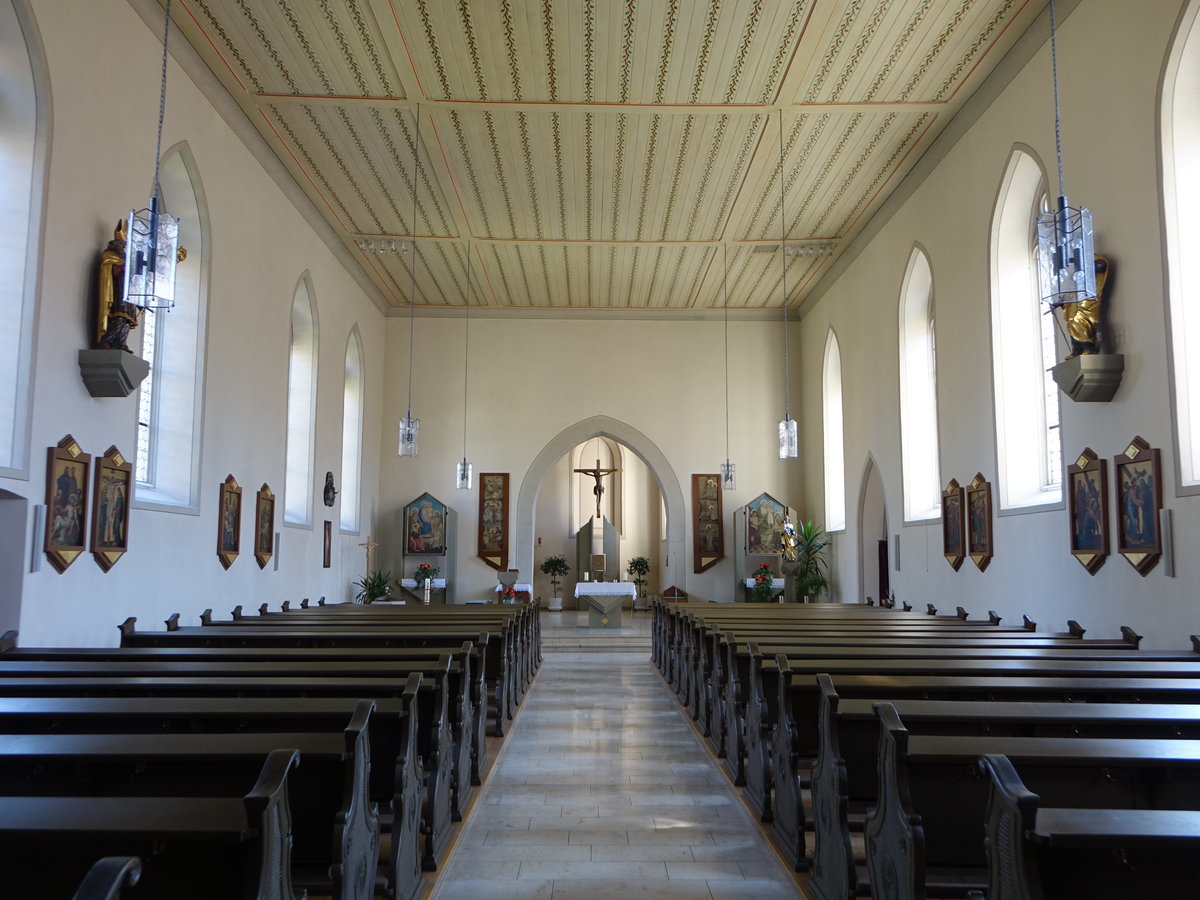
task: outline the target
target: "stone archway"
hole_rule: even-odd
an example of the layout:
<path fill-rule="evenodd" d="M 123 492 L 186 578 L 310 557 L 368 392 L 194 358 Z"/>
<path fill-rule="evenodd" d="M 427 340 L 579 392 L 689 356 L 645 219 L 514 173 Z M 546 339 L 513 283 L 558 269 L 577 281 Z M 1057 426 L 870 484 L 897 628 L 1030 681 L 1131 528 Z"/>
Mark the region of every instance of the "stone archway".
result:
<path fill-rule="evenodd" d="M 534 515 L 538 493 L 545 478 L 562 456 L 577 445 L 598 436 L 610 438 L 626 446 L 643 461 L 657 482 L 666 510 L 667 547 L 663 568 L 663 583 L 684 588 L 686 520 L 684 497 L 678 478 L 663 452 L 640 431 L 625 423 L 607 416 L 594 416 L 566 428 L 550 440 L 531 463 L 520 485 L 516 506 L 514 559 L 518 568 L 532 576 L 534 570 Z"/>

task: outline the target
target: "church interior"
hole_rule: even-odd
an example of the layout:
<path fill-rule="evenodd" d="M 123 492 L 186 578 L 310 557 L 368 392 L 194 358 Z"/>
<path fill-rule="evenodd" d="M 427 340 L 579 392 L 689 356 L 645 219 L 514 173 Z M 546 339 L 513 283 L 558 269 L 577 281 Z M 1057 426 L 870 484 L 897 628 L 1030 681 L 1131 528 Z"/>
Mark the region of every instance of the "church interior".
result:
<path fill-rule="evenodd" d="M 603 581 L 631 581 L 630 560 L 646 560 L 645 596 L 677 593 L 698 604 L 740 604 L 751 595 L 760 504 L 826 533 L 825 581 L 810 606 L 915 608 L 1019 624 L 1117 642 L 1134 633 L 1145 651 L 1185 654 L 1200 646 L 1195 593 L 1200 577 L 1200 370 L 1189 362 L 1200 328 L 1187 200 L 1200 198 L 1200 0 L 708 0 L 702 1 L 482 0 L 0 0 L 0 301 L 8 310 L 0 362 L 0 623 L 26 647 L 117 648 L 129 616 L 143 633 L 196 624 L 202 610 L 353 603 L 373 570 L 388 573 L 389 593 L 420 602 L 419 565 L 438 570 L 436 603 L 490 610 L 505 569 L 546 616 L 583 610 L 588 554 L 607 553 Z M 126 218 L 150 203 L 179 222 L 168 301 L 136 302 Z M 1039 248 L 1079 206 L 1090 210 L 1085 262 L 1070 271 L 1090 287 L 1046 298 Z M 570 571 L 552 579 L 545 561 L 562 556 Z"/>

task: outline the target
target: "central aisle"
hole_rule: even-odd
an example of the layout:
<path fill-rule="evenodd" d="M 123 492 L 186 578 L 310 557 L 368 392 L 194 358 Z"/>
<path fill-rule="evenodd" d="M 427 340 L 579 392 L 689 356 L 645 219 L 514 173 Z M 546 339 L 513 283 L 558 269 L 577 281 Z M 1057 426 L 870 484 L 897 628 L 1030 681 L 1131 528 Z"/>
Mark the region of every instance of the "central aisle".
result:
<path fill-rule="evenodd" d="M 434 896 L 436 900 L 539 897 L 549 900 L 627 898 L 695 898 L 713 900 L 796 898 L 801 896 L 786 872 L 770 852 L 757 825 L 735 795 L 643 652 L 545 653 L 543 665 L 486 786 L 472 810 Z"/>

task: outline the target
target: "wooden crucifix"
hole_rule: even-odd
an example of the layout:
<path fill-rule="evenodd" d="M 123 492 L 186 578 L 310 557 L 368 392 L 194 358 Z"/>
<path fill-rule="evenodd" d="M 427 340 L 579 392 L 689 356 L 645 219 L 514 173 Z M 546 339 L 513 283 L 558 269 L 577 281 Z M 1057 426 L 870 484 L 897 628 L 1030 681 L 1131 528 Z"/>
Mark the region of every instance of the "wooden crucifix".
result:
<path fill-rule="evenodd" d="M 602 476 L 621 471 L 617 468 L 600 469 L 600 460 L 598 458 L 594 468 L 590 469 L 578 469 L 572 470 L 576 473 L 589 475 L 595 479 L 595 485 L 593 490 L 596 500 L 596 518 L 598 522 L 601 517 L 601 499 L 604 489 L 602 482 Z"/>
<path fill-rule="evenodd" d="M 380 545 L 373 541 L 370 535 L 365 542 L 358 545 L 365 548 L 366 558 L 366 574 L 369 578 L 371 574 L 371 558 L 373 550 Z"/>

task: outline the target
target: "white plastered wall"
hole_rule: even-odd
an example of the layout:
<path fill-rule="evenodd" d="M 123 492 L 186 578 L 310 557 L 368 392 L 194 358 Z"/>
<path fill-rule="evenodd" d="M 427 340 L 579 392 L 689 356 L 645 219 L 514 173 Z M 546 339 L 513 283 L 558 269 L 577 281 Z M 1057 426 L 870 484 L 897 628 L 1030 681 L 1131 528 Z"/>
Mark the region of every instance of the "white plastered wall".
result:
<path fill-rule="evenodd" d="M 1176 496 L 1175 441 L 1169 404 L 1164 264 L 1160 209 L 1157 110 L 1160 77 L 1181 4 L 1175 0 L 1143 4 L 1083 0 L 1060 27 L 1058 43 L 1067 190 L 1072 201 L 1090 207 L 1096 219 L 1096 251 L 1108 255 L 1115 267 L 1110 296 L 1111 334 L 1125 359 L 1124 381 L 1114 400 L 1108 404 L 1062 402 L 1063 452 L 1069 462 L 1086 446 L 1110 460 L 1138 433 L 1162 451 L 1165 508 L 1173 510 L 1177 577 L 1167 578 L 1161 564 L 1142 579 L 1116 552 L 1093 577 L 1068 554 L 1067 510 L 1060 508 L 996 517 L 994 524 L 995 558 L 983 574 L 968 560 L 956 575 L 942 558 L 940 522 L 891 529 L 900 533 L 900 570 L 890 573 L 898 600 L 950 610 L 960 603 L 978 617 L 993 608 L 1011 623 L 1027 614 L 1045 629 L 1064 630 L 1066 619 L 1077 619 L 1092 636 L 1116 636 L 1124 623 L 1146 636 L 1143 646 L 1188 649 L 1186 635 L 1200 630 L 1194 607 L 1200 560 L 1189 551 L 1200 528 L 1200 497 Z M 941 481 L 968 482 L 978 470 L 991 480 L 997 477 L 992 395 L 988 266 L 988 235 L 1000 180 L 1014 143 L 1034 148 L 1054 181 L 1054 127 L 1047 40 L 801 320 L 803 423 L 805 483 L 810 506 L 821 498 L 820 367 L 825 335 L 832 324 L 841 340 L 848 496 L 857 498 L 868 453 L 878 462 L 890 510 L 901 510 L 896 299 L 913 240 L 927 249 L 937 288 L 936 313 Z M 836 543 L 838 570 L 857 573 L 858 525 L 852 514 L 846 539 Z"/>
<path fill-rule="evenodd" d="M 255 492 L 265 481 L 278 493 L 283 487 L 288 339 L 291 296 L 301 271 L 310 271 L 321 321 L 314 494 L 319 498 L 325 471 L 340 472 L 342 380 L 347 335 L 356 321 L 364 338 L 366 426 L 363 457 L 363 516 L 375 515 L 384 344 L 379 311 L 173 58 L 170 69 L 163 147 L 187 141 L 201 177 L 210 220 L 210 261 L 200 503 L 198 515 L 132 509 L 129 553 L 106 575 L 86 553 L 61 576 L 45 561 L 39 572 L 24 574 L 20 639 L 23 644 L 115 644 L 118 623 L 132 614 L 143 628 L 160 628 L 167 615 L 179 610 L 186 625 L 207 606 L 224 615 L 234 605 L 341 595 L 343 585 L 358 568 L 358 535 L 339 535 L 337 511 L 316 503 L 313 529 L 282 527 L 282 503 L 277 507 L 276 528 L 283 533 L 279 568 L 258 569 L 248 542 Z M 124 0 L 93 0 L 70 4 L 40 3 L 34 11 L 45 53 L 54 114 L 47 204 L 43 216 L 44 266 L 41 282 L 29 479 L 0 479 L 0 487 L 40 505 L 45 499 L 45 450 L 69 432 L 93 456 L 115 443 L 127 456 L 134 452 L 136 394 L 124 399 L 92 399 L 80 379 L 75 353 L 88 344 L 88 313 L 98 252 L 110 237 L 114 220 L 148 199 L 151 182 L 161 40 Z M 215 556 L 218 485 L 232 472 L 243 489 L 243 553 L 226 573 Z M 334 521 L 333 565 L 323 570 L 321 522 Z M 41 535 L 32 535 L 32 510 L 26 540 L 40 544 Z"/>

